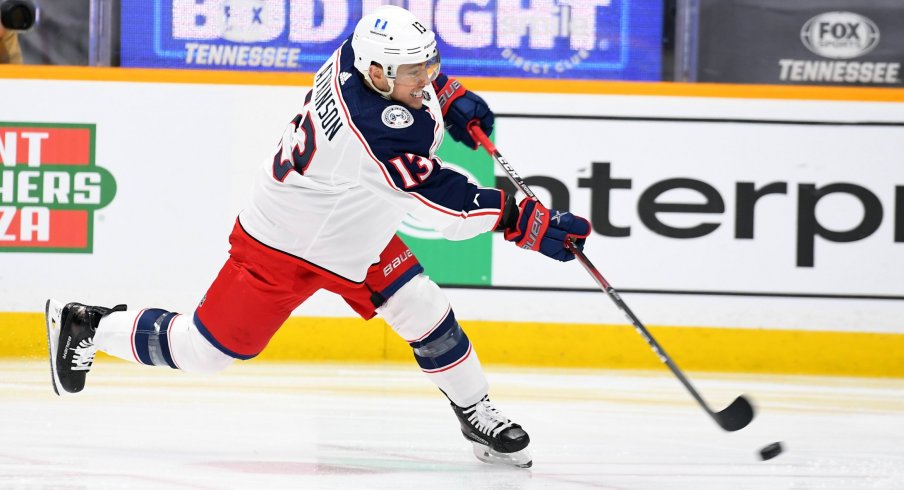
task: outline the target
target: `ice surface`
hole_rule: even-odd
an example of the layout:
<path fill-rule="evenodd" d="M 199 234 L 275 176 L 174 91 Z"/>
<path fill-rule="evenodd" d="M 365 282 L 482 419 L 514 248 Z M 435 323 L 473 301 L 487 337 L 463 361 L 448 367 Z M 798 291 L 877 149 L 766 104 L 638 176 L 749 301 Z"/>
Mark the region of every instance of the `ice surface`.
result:
<path fill-rule="evenodd" d="M 100 358 L 89 376 L 85 393 L 61 399 L 52 393 L 46 361 L 0 361 L 0 489 L 101 489 L 378 488 L 523 489 L 544 488 L 722 490 L 767 489 L 904 489 L 904 380 L 690 374 L 693 382 L 716 411 L 744 392 L 759 409 L 752 425 L 736 433 L 723 432 L 702 411 L 667 370 L 649 372 L 550 370 L 487 367 L 494 404 L 530 432 L 534 467 L 528 470 L 493 466 L 475 460 L 444 397 L 411 365 L 272 364 L 259 361 L 242 362 L 213 377 L 194 376 L 168 369 L 139 366 Z M 784 441 L 785 453 L 767 462 L 759 461 L 759 448 L 776 441 Z"/>

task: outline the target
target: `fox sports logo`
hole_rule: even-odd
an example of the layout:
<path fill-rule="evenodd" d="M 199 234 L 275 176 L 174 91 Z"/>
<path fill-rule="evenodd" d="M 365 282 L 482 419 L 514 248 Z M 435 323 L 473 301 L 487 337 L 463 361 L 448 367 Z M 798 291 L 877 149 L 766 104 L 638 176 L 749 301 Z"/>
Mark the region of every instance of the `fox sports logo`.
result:
<path fill-rule="evenodd" d="M 880 33 L 876 24 L 868 18 L 856 13 L 844 11 L 823 12 L 811 18 L 804 25 L 801 31 L 801 39 L 804 45 L 812 52 L 823 57 L 837 59 L 847 59 L 859 57 L 873 50 L 879 43 Z"/>

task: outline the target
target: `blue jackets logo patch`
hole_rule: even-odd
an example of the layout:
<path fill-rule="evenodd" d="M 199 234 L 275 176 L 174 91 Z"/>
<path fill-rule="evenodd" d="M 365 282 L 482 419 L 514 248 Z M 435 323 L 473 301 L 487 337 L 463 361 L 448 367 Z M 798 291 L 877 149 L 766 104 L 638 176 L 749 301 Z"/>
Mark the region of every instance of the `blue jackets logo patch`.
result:
<path fill-rule="evenodd" d="M 382 119 L 385 125 L 391 128 L 399 129 L 408 127 L 412 125 L 414 119 L 411 113 L 405 108 L 399 105 L 392 105 L 383 110 Z"/>

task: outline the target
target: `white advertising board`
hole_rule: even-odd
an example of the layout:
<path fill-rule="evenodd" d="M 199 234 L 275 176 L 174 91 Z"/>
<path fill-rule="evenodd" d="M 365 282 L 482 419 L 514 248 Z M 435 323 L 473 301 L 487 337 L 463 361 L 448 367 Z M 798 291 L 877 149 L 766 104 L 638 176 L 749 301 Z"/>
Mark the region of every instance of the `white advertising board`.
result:
<path fill-rule="evenodd" d="M 0 311 L 41 311 L 46 296 L 103 304 L 119 302 L 137 306 L 159 305 L 178 311 L 190 311 L 196 306 L 227 256 L 229 231 L 249 189 L 253 171 L 268 157 L 287 121 L 294 115 L 291 101 L 304 97 L 304 89 L 207 85 L 17 80 L 0 80 L 0 91 L 20 96 L 5 98 L 0 114 L 1 136 L 25 149 L 23 132 L 50 132 L 41 144 L 54 145 L 53 126 L 32 128 L 34 124 L 94 126 L 93 159 L 96 166 L 106 169 L 115 180 L 116 192 L 109 204 L 94 211 L 90 253 L 45 253 L 37 246 L 23 252 L 1 252 Z M 13 239 L 20 234 L 13 221 L 1 234 Z M 46 203 L 42 194 L 39 200 L 53 209 L 56 203 Z M 57 216 L 50 215 L 52 228 Z"/>
<path fill-rule="evenodd" d="M 598 95 L 533 94 L 489 92 L 484 95 L 498 114 L 495 144 L 544 201 L 590 218 L 596 228 L 587 245 L 586 254 L 620 290 L 641 318 L 650 324 L 904 331 L 900 313 L 904 300 L 904 161 L 904 105 L 895 103 Z M 259 165 L 267 161 L 283 128 L 301 104 L 307 87 L 239 86 L 174 83 L 8 80 L 0 80 L 0 92 L 19 96 L 5 98 L 0 114 L 0 137 L 8 160 L 12 140 L 21 153 L 36 137 L 22 134 L 60 125 L 92 126 L 91 159 L 115 179 L 115 196 L 89 216 L 90 252 L 23 250 L 0 252 L 0 311 L 40 311 L 47 296 L 105 304 L 121 302 L 186 311 L 193 309 L 227 256 L 227 237 Z M 516 249 L 496 235 L 493 245 L 493 290 L 448 289 L 460 318 L 575 323 L 625 323 L 577 263 L 561 264 Z M 353 316 L 341 302 L 320 293 L 299 310 L 299 314 Z M 19 220 L 1 220 L 0 240 L 38 231 L 21 229 L 23 210 L 15 208 Z M 20 192 L 5 181 L 0 188 L 2 199 Z M 35 166 L 63 163 L 36 161 Z"/>
<path fill-rule="evenodd" d="M 621 120 L 590 116 L 566 119 L 501 116 L 496 145 L 529 183 L 535 181 L 534 191 L 545 194 L 546 201 L 590 218 L 595 230 L 587 256 L 606 265 L 623 288 L 674 291 L 708 291 L 724 293 L 774 293 L 904 297 L 904 284 L 894 271 L 904 271 L 904 124 L 872 125 L 784 120 L 735 119 L 728 123 L 669 116 Z M 583 271 L 567 274 L 552 270 L 557 264 L 538 262 L 533 269 L 517 265 L 523 257 L 496 246 L 494 284 L 512 286 L 534 283 L 554 287 L 572 286 Z M 524 134 L 538 135 L 527 145 L 514 143 Z"/>

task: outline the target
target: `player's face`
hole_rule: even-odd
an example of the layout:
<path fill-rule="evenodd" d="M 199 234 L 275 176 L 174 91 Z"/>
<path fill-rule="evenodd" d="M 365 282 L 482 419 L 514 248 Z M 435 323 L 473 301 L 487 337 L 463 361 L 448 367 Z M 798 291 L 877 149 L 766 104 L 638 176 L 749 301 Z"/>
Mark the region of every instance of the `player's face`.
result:
<path fill-rule="evenodd" d="M 427 63 L 422 63 L 418 64 L 404 64 L 399 66 L 392 93 L 390 95 L 392 99 L 402 103 L 414 109 L 420 109 L 423 104 L 423 100 L 424 88 L 435 78 L 438 73 L 438 65 L 435 71 L 432 65 Z"/>

